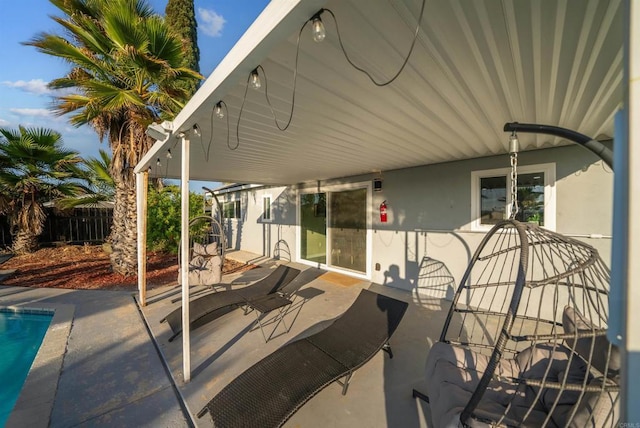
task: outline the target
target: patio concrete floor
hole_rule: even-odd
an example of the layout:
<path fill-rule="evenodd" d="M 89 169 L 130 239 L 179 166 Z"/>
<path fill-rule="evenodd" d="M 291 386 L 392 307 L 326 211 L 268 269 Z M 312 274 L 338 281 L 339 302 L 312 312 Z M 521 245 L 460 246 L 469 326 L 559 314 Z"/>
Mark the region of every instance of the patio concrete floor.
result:
<path fill-rule="evenodd" d="M 296 280 L 300 286 L 296 299 L 284 318 L 292 328 L 287 334 L 281 324 L 266 345 L 259 329 L 253 331 L 255 316 L 237 309 L 191 332 L 191 381 L 184 384 L 182 372 L 182 337 L 168 343 L 171 332 L 168 325 L 159 321 L 180 303 L 170 302 L 181 295 L 178 287 L 167 287 L 150 291 L 144 308 L 139 309 L 131 292 L 87 291 L 0 287 L 0 306 L 59 307 L 72 311 L 68 325 L 68 340 L 64 339 L 67 351 L 49 351 L 52 355 L 40 362 L 48 384 L 56 381 L 50 372 L 60 373 L 57 386 L 48 402 L 38 393 L 23 392 L 7 426 L 27 426 L 24 422 L 40 422 L 29 426 L 69 427 L 74 426 L 152 426 L 156 427 L 211 426 L 208 414 L 197 420 L 195 415 L 211 398 L 240 373 L 287 342 L 311 334 L 342 313 L 350 306 L 361 289 L 366 288 L 410 303 L 406 315 L 390 342 L 394 353 L 393 360 L 381 351 L 354 374 L 346 396 L 341 395 L 342 387 L 335 383 L 327 387 L 308 402 L 286 423 L 284 427 L 424 427 L 430 425 L 428 405 L 412 397 L 412 389 L 425 390 L 424 367 L 429 347 L 439 336 L 450 302 L 363 281 L 355 281 L 299 264 L 286 263 L 305 271 Z M 223 282 L 241 287 L 266 275 L 275 263 L 271 260 L 262 260 L 260 267 L 241 274 L 225 275 Z M 51 412 L 50 424 L 36 416 L 35 407 L 44 415 L 48 407 Z M 228 256 L 241 260 L 255 256 L 237 253 Z M 163 356 L 159 355 L 146 327 L 146 322 Z M 44 384 L 31 373 L 27 383 Z M 63 321 L 59 329 L 65 335 Z"/>
<path fill-rule="evenodd" d="M 41 288 L 0 287 L 0 307 L 15 307 L 56 310 L 55 314 L 17 403 L 7 423 L 7 427 L 109 427 L 118 426 L 179 427 L 188 426 L 188 418 L 182 410 L 178 396 L 147 330 L 131 292 L 45 289 Z"/>

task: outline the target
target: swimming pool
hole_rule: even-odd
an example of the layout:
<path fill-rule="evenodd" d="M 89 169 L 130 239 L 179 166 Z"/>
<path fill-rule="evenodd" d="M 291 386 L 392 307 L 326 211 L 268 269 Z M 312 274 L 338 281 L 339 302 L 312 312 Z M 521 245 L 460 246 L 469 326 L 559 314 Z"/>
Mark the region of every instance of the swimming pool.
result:
<path fill-rule="evenodd" d="M 14 310 L 0 308 L 0 379 L 2 379 L 2 388 L 0 388 L 0 427 L 4 426 L 15 404 L 36 355 L 53 317 L 53 313 L 46 311 Z"/>

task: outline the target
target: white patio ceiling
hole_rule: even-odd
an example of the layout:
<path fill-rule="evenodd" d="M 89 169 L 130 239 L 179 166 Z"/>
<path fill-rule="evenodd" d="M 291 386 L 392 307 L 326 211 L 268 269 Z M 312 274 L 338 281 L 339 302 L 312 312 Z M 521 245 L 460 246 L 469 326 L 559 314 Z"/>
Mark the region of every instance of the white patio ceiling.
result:
<path fill-rule="evenodd" d="M 294 113 L 290 128 L 283 133 L 277 129 L 264 95 L 265 81 L 260 92 L 249 88 L 239 126 L 238 119 L 249 72 L 260 64 L 266 72 L 269 95 L 281 125 L 287 122 L 291 106 L 297 37 L 301 27 L 321 6 L 334 11 L 345 48 L 355 63 L 371 72 L 379 80 L 386 80 L 396 73 L 409 49 L 423 0 L 273 0 L 174 121 L 174 132 L 166 142 L 158 142 L 135 169 L 140 172 L 151 166 L 151 174 L 171 178 L 180 178 L 180 146 L 177 134 L 197 126 L 202 136 L 191 135 L 190 179 L 246 183 L 289 184 L 506 153 L 509 137 L 502 130 L 505 121 L 549 124 L 569 128 L 593 137 L 606 138 L 613 136 L 613 115 L 622 102 L 623 22 L 620 1 L 574 0 L 523 1 L 519 0 L 427 0 L 415 48 L 404 71 L 393 84 L 380 88 L 348 64 L 339 45 L 335 25 L 329 13 L 321 15 L 328 35 L 323 43 L 313 42 L 308 24 L 301 36 Z M 548 135 L 519 135 L 523 150 L 567 143 Z M 230 147 L 240 143 L 236 151 L 227 148 L 227 119 L 216 119 L 211 110 L 220 99 L 228 106 Z M 167 161 L 165 154 L 171 147 L 173 158 Z M 208 159 L 204 152 L 212 139 Z M 155 166 L 159 157 L 163 166 Z"/>

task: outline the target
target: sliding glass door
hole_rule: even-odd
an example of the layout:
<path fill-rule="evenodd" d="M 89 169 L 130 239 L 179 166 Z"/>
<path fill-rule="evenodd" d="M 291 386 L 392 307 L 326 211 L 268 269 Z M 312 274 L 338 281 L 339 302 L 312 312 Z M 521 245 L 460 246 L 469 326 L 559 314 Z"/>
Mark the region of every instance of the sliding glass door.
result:
<path fill-rule="evenodd" d="M 300 194 L 300 255 L 301 259 L 320 264 L 361 273 L 366 273 L 367 267 L 367 197 L 368 189 L 364 188 Z"/>
<path fill-rule="evenodd" d="M 347 191 L 330 193 L 330 223 L 329 234 L 331 253 L 331 265 L 359 272 L 366 273 L 366 203 L 367 189 L 358 189 Z"/>
<path fill-rule="evenodd" d="M 300 239 L 301 243 L 301 258 L 310 261 L 322 264 L 326 264 L 326 249 L 327 245 L 326 234 L 326 193 L 314 193 L 312 194 L 302 194 L 300 198 L 300 215 L 301 235 Z"/>

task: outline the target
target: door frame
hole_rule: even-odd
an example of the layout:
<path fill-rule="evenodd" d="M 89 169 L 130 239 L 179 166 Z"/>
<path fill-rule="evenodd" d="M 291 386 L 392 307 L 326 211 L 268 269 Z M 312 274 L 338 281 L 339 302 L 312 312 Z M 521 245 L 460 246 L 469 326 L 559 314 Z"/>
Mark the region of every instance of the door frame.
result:
<path fill-rule="evenodd" d="M 373 216 L 372 197 L 372 186 L 371 181 L 362 181 L 359 182 L 324 185 L 319 184 L 313 185 L 303 186 L 297 189 L 296 196 L 296 259 L 299 263 L 320 268 L 328 271 L 332 271 L 346 274 L 351 276 L 370 280 L 372 276 L 372 220 Z M 302 259 L 301 254 L 301 214 L 300 209 L 301 195 L 317 193 L 327 193 L 326 224 L 330 225 L 331 213 L 330 193 L 359 189 L 366 189 L 366 202 L 365 206 L 366 228 L 366 272 L 362 273 L 351 270 L 330 265 L 331 255 L 331 242 L 330 229 L 328 226 L 326 232 L 326 241 L 327 262 L 323 264 Z"/>

